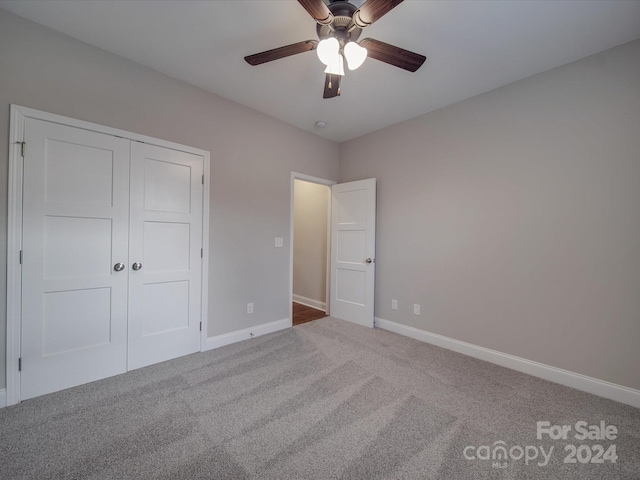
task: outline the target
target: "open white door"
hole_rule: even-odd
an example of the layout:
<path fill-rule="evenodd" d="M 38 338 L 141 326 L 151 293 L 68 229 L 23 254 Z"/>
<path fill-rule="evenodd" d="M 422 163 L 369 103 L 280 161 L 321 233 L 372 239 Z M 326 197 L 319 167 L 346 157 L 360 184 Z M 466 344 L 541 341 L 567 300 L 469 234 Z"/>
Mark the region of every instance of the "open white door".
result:
<path fill-rule="evenodd" d="M 376 196 L 376 178 L 332 185 L 331 256 L 331 283 L 330 312 L 331 316 L 369 327 L 374 327 L 375 246 Z"/>

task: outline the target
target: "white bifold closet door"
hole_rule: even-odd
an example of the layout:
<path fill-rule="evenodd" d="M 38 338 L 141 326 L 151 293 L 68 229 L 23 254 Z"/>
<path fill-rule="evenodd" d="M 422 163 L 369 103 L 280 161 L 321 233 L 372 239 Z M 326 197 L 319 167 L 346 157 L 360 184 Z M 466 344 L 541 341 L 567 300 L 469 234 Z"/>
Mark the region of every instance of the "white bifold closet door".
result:
<path fill-rule="evenodd" d="M 129 305 L 129 349 L 128 366 L 129 370 L 156 363 L 200 350 L 201 275 L 203 168 L 203 157 L 137 142 L 131 142 L 131 195 Z M 131 268 L 136 263 L 140 264 L 139 271 Z"/>
<path fill-rule="evenodd" d="M 136 368 L 200 350 L 202 202 L 203 157 L 63 125 L 29 118 L 25 122 L 26 151 L 23 177 L 22 292 L 20 397 L 26 399 L 121 373 Z"/>

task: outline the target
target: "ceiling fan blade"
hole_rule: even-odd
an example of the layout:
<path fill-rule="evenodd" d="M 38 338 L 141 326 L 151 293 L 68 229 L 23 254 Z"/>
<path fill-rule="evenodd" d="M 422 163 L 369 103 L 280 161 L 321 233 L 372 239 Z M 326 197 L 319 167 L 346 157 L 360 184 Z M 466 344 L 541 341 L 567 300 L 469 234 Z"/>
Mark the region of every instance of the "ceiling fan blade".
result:
<path fill-rule="evenodd" d="M 297 0 L 309 14 L 315 19 L 318 24 L 325 25 L 331 24 L 333 20 L 333 15 L 325 3 L 321 0 Z"/>
<path fill-rule="evenodd" d="M 262 52 L 244 57 L 245 59 L 250 65 L 258 65 L 285 57 L 313 50 L 317 47 L 318 42 L 314 40 L 308 40 Z"/>
<path fill-rule="evenodd" d="M 341 75 L 334 75 L 327 73 L 325 77 L 325 82 L 324 87 L 323 98 L 332 98 L 340 95 L 340 87 Z"/>
<path fill-rule="evenodd" d="M 414 73 L 426 60 L 425 56 L 370 38 L 366 38 L 358 42 L 361 46 L 367 49 L 368 56 L 375 59 L 406 70 Z"/>
<path fill-rule="evenodd" d="M 367 0 L 353 15 L 353 22 L 360 28 L 364 28 L 370 25 L 379 19 L 404 0 Z"/>

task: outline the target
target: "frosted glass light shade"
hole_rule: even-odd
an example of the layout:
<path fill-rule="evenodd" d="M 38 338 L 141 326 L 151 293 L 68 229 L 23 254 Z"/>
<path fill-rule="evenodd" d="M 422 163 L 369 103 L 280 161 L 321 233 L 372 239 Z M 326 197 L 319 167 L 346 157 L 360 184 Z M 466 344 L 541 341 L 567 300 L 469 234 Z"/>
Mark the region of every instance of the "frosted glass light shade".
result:
<path fill-rule="evenodd" d="M 316 49 L 318 57 L 322 63 L 328 66 L 333 63 L 337 62 L 337 58 L 339 55 L 339 50 L 340 46 L 338 41 L 335 37 L 332 37 L 321 40 L 318 45 Z"/>
<path fill-rule="evenodd" d="M 354 70 L 361 66 L 364 61 L 367 57 L 368 51 L 363 47 L 354 42 L 348 42 L 344 48 L 344 54 L 346 58 L 348 67 L 350 70 Z"/>
<path fill-rule="evenodd" d="M 325 72 L 334 75 L 338 75 L 343 76 L 345 75 L 343 63 L 343 59 L 342 55 L 338 54 L 333 63 L 329 64 L 325 70 Z"/>

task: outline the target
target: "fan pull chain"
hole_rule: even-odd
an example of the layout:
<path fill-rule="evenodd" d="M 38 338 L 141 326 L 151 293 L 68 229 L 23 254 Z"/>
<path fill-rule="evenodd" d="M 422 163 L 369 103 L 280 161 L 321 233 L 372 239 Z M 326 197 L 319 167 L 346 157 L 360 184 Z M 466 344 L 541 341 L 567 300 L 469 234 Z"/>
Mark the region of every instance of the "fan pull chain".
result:
<path fill-rule="evenodd" d="M 329 80 L 328 87 L 329 90 L 333 89 L 332 88 L 332 84 L 331 80 Z"/>

